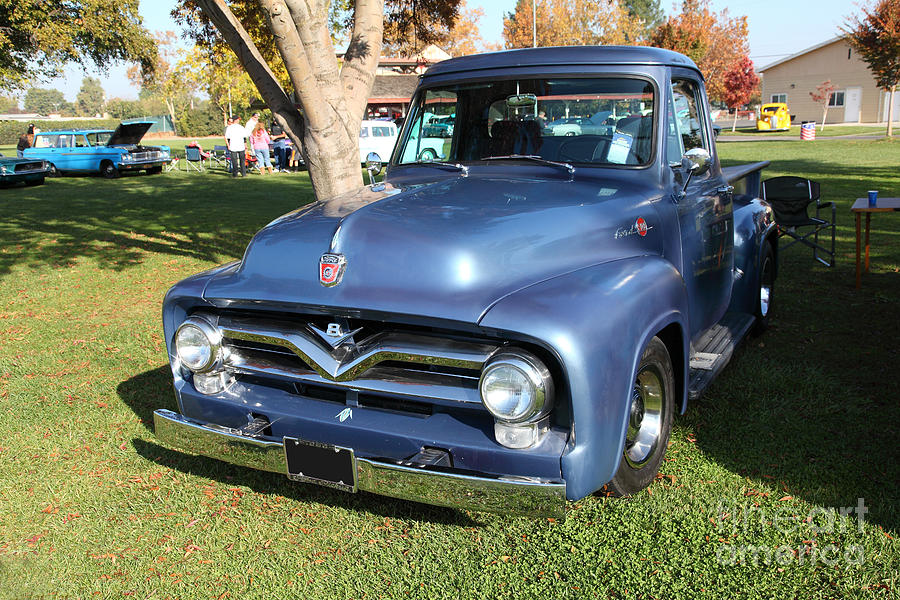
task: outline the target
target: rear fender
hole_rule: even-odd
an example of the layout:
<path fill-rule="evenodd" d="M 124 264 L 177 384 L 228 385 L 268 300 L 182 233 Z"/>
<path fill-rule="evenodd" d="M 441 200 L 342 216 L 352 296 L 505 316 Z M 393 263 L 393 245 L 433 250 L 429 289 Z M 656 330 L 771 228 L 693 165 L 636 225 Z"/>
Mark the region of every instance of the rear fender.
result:
<path fill-rule="evenodd" d="M 613 477 L 622 456 L 633 383 L 644 347 L 655 334 L 670 326 L 680 335 L 667 337 L 669 343 L 680 344 L 680 348 L 669 348 L 678 381 L 679 404 L 683 410 L 687 392 L 687 365 L 688 347 L 687 298 L 684 282 L 672 264 L 662 258 L 642 256 L 585 268 L 528 287 L 503 298 L 488 310 L 479 323 L 484 327 L 516 333 L 539 341 L 559 362 L 571 398 L 572 432 L 560 462 L 569 500 L 581 498 L 599 489 Z"/>
<path fill-rule="evenodd" d="M 775 233 L 775 225 L 768 205 L 758 199 L 754 199 L 734 211 L 734 264 L 739 274 L 734 283 L 729 311 L 742 312 L 752 314 L 756 311 L 758 291 L 759 270 L 762 263 L 766 242 L 770 240 L 776 253 L 776 277 L 777 275 L 777 237 Z"/>

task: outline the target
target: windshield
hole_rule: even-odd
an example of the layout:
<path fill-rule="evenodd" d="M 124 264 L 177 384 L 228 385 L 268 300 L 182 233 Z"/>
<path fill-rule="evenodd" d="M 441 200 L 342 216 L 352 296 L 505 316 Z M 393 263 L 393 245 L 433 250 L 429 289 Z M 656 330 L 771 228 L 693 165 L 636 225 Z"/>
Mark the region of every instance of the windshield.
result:
<path fill-rule="evenodd" d="M 462 163 L 503 156 L 523 155 L 536 156 L 547 160 L 586 165 L 646 165 L 651 160 L 653 123 L 656 103 L 652 84 L 640 78 L 598 78 L 540 79 L 519 79 L 477 83 L 450 84 L 428 88 L 419 93 L 411 110 L 396 159 L 399 164 L 436 160 Z"/>

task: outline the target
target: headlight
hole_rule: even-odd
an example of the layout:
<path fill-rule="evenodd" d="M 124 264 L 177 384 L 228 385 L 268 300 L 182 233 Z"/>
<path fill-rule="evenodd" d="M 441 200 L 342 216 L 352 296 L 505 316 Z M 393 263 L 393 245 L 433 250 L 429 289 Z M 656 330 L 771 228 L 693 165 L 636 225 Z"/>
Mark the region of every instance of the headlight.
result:
<path fill-rule="evenodd" d="M 0 166 L 0 174 L 4 174 L 4 176 L 7 172 L 7 170 L 5 166 Z"/>
<path fill-rule="evenodd" d="M 131 154 L 125 154 L 121 156 L 122 163 L 123 162 L 130 162 L 134 159 L 133 158 Z"/>
<path fill-rule="evenodd" d="M 221 335 L 217 329 L 204 319 L 199 317 L 191 317 L 178 328 L 175 335 L 175 347 L 176 355 L 183 365 L 192 371 L 201 373 L 209 371 L 219 366 L 221 355 Z"/>
<path fill-rule="evenodd" d="M 489 412 L 499 421 L 507 423 L 519 423 L 536 420 L 546 415 L 552 406 L 553 390 L 549 371 L 537 357 L 525 351 L 516 350 L 502 352 L 494 357 L 483 370 L 479 385 L 482 401 Z"/>

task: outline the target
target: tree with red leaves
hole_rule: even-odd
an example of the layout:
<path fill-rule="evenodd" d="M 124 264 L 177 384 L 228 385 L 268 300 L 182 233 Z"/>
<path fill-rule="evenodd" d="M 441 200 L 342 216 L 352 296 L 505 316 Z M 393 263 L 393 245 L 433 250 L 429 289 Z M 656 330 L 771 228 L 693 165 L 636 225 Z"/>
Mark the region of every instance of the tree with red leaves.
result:
<path fill-rule="evenodd" d="M 738 108 L 748 103 L 759 84 L 759 78 L 755 71 L 753 63 L 745 54 L 725 73 L 723 82 L 724 88 L 724 101 L 729 108 L 733 109 L 735 115 L 732 128 L 733 133 L 736 128 Z"/>
<path fill-rule="evenodd" d="M 824 130 L 826 121 L 828 106 L 836 88 L 832 83 L 830 79 L 828 79 L 817 86 L 815 92 L 809 92 L 812 99 L 823 106 L 823 110 L 822 129 Z"/>
<path fill-rule="evenodd" d="M 893 105 L 894 95 L 900 79 L 900 0 L 878 0 L 873 8 L 862 7 L 862 18 L 855 16 L 849 18 L 843 30 L 847 34 L 849 43 L 860 53 L 874 75 L 878 86 L 889 93 L 887 128 L 887 136 L 892 137 Z"/>
<path fill-rule="evenodd" d="M 726 9 L 716 15 L 710 8 L 710 0 L 683 0 L 680 13 L 672 15 L 654 31 L 649 45 L 673 50 L 683 53 L 692 59 L 704 75 L 708 95 L 711 100 L 724 101 L 724 75 L 743 56 L 749 53 L 747 16 L 730 17 Z"/>

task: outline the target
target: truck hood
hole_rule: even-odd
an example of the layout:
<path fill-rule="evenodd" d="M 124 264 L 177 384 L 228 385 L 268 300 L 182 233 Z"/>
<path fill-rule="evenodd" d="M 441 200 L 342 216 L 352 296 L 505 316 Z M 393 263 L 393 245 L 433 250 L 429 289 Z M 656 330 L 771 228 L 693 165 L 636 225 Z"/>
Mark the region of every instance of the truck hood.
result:
<path fill-rule="evenodd" d="M 121 123 L 115 130 L 107 143 L 107 146 L 122 146 L 137 145 L 141 140 L 149 129 L 153 126 L 153 122 L 140 121 L 138 122 Z"/>
<path fill-rule="evenodd" d="M 217 304 L 277 305 L 293 310 L 339 308 L 476 322 L 494 302 L 518 289 L 580 268 L 612 260 L 661 252 L 662 237 L 653 201 L 661 196 L 660 190 L 636 186 L 635 176 L 590 181 L 499 177 L 468 175 L 405 188 L 372 186 L 302 208 L 277 219 L 255 235 L 238 267 L 215 276 L 208 284 L 203 297 Z M 324 287 L 319 280 L 319 258 L 326 252 L 342 254 L 347 261 L 341 282 L 333 287 Z"/>

